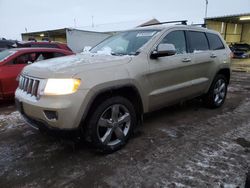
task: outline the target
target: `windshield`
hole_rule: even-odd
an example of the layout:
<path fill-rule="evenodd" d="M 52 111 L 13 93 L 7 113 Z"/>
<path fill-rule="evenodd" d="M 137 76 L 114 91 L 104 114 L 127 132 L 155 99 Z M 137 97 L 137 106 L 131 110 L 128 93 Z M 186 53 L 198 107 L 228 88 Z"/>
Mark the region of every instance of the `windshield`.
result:
<path fill-rule="evenodd" d="M 14 51 L 9 50 L 5 50 L 1 52 L 0 53 L 0 61 L 2 61 L 6 59 L 10 56 L 16 52 Z"/>
<path fill-rule="evenodd" d="M 91 53 L 107 54 L 112 55 L 135 55 L 137 54 L 139 49 L 153 37 L 159 30 L 136 30 L 134 31 L 130 31 L 122 32 L 107 39 L 102 42 L 95 47 L 90 50 Z"/>

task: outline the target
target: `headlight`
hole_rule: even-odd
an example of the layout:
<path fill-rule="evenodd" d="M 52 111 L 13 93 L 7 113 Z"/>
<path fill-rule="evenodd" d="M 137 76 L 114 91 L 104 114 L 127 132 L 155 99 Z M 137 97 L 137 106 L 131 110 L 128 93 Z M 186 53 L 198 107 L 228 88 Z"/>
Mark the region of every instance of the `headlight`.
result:
<path fill-rule="evenodd" d="M 80 85 L 81 80 L 79 79 L 48 79 L 44 90 L 44 94 L 47 95 L 64 95 L 71 94 L 77 91 Z"/>

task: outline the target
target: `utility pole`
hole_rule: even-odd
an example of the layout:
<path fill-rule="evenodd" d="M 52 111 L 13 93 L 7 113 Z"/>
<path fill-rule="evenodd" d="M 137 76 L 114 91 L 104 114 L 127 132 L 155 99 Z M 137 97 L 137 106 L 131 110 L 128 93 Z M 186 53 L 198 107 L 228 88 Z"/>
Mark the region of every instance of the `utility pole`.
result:
<path fill-rule="evenodd" d="M 74 18 L 74 28 L 76 28 L 76 18 Z"/>
<path fill-rule="evenodd" d="M 205 14 L 205 18 L 207 18 L 208 5 L 208 0 L 205 0 L 206 2 Z"/>
<path fill-rule="evenodd" d="M 92 29 L 94 26 L 94 16 L 92 16 Z"/>

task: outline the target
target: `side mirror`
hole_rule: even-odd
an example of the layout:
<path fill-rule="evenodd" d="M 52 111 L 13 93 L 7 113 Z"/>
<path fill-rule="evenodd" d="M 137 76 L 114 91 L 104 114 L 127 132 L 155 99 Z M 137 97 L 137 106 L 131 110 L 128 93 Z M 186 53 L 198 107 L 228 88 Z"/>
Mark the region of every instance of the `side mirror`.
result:
<path fill-rule="evenodd" d="M 162 43 L 164 44 L 159 44 L 157 48 L 157 49 L 152 52 L 150 57 L 153 59 L 157 59 L 158 57 L 171 56 L 176 54 L 176 50 L 174 45 L 172 44 Z"/>

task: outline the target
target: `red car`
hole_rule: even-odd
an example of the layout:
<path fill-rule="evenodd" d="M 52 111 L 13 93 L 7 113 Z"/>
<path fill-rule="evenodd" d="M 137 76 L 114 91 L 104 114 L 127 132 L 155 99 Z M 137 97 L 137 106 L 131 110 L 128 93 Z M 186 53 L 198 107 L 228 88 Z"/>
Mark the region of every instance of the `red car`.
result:
<path fill-rule="evenodd" d="M 51 48 L 57 48 L 65 50 L 72 51 L 67 45 L 68 44 L 57 42 L 41 41 L 38 42 L 34 41 L 28 41 L 26 42 L 18 42 L 17 45 L 18 48 L 36 47 Z"/>
<path fill-rule="evenodd" d="M 66 50 L 59 49 L 55 48 L 14 48 L 12 49 L 8 49 L 1 52 L 0 53 L 0 99 L 4 99 L 13 98 L 16 89 L 18 85 L 18 83 L 16 79 L 24 67 L 25 66 L 31 63 L 47 59 L 75 54 L 73 52 Z"/>

